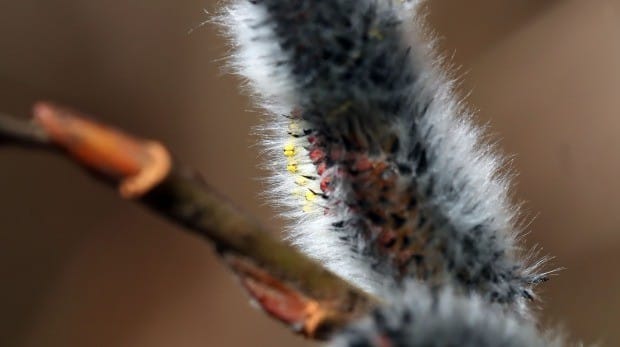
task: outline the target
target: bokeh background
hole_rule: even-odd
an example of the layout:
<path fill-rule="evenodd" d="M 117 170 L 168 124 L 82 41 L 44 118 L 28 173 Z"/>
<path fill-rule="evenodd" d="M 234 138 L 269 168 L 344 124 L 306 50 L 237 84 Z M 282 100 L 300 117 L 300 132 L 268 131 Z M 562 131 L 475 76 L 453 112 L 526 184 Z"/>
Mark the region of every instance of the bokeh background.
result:
<path fill-rule="evenodd" d="M 557 256 L 553 264 L 567 268 L 542 288 L 541 314 L 546 325 L 562 325 L 576 338 L 612 346 L 620 343 L 620 208 L 620 0 L 429 0 L 428 24 L 438 33 L 440 47 L 454 65 L 463 95 L 504 152 L 512 155 L 516 178 L 516 200 L 525 201 L 524 209 L 530 221 L 528 243 L 542 245 L 543 253 Z M 0 346 L 312 346 L 250 307 L 245 296 L 218 261 L 207 244 L 130 203 L 121 200 L 60 157 L 0 147 Z M 213 185 L 248 211 L 275 227 L 280 223 L 273 210 L 256 196 L 261 190 L 259 159 L 250 128 L 259 121 L 246 97 L 238 95 L 237 80 L 220 71 L 226 48 L 212 25 L 201 25 L 218 6 L 214 0 L 109 0 L 0 0 L 0 110 L 26 117 L 33 101 L 52 98 L 97 115 L 103 120 L 142 135 L 165 141 L 183 161 L 198 168 Z"/>

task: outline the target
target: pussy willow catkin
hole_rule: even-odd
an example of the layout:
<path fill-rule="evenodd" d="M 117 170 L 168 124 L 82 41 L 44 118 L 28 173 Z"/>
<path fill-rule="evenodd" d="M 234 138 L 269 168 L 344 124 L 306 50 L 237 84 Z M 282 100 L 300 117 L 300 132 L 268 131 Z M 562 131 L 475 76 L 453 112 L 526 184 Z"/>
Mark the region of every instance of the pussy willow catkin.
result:
<path fill-rule="evenodd" d="M 534 297 L 531 287 L 547 278 L 519 257 L 515 237 L 519 232 L 515 221 L 517 210 L 508 200 L 508 180 L 498 172 L 503 162 L 481 138 L 480 131 L 471 124 L 470 115 L 455 97 L 450 83 L 432 52 L 432 40 L 427 40 L 413 1 L 365 0 L 233 0 L 218 19 L 233 45 L 231 67 L 246 80 L 248 88 L 271 118 L 260 130 L 271 171 L 269 195 L 292 222 L 288 230 L 294 243 L 341 276 L 388 301 L 411 279 L 433 286 L 450 286 L 460 293 L 474 293 L 487 302 L 501 304 L 522 313 L 526 312 L 526 302 Z"/>

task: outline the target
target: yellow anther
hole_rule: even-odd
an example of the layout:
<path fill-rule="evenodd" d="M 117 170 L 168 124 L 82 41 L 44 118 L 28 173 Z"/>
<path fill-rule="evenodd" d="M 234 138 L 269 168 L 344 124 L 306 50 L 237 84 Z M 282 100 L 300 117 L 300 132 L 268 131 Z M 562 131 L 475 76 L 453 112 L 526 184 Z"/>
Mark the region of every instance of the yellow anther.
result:
<path fill-rule="evenodd" d="M 289 131 L 293 134 L 294 134 L 298 133 L 301 129 L 298 123 L 296 122 L 291 122 L 288 127 Z"/>
<path fill-rule="evenodd" d="M 302 209 L 304 211 L 302 212 L 308 213 L 312 212 L 314 210 L 314 206 L 311 204 L 305 204 Z"/>
<path fill-rule="evenodd" d="M 292 144 L 286 144 L 283 149 L 284 155 L 288 157 L 291 157 L 295 155 L 296 153 L 296 147 Z"/>
<path fill-rule="evenodd" d="M 298 176 L 295 182 L 295 183 L 301 186 L 307 185 L 308 179 L 302 176 Z"/>
<path fill-rule="evenodd" d="M 310 190 L 308 190 L 305 194 L 305 199 L 310 202 L 314 201 L 316 198 L 316 194 Z"/>
<path fill-rule="evenodd" d="M 296 162 L 292 161 L 288 163 L 286 167 L 286 170 L 291 173 L 297 173 L 298 171 L 298 166 Z"/>
<path fill-rule="evenodd" d="M 303 197 L 304 195 L 304 189 L 296 188 L 297 189 L 293 189 L 292 194 L 293 196 L 298 197 Z"/>

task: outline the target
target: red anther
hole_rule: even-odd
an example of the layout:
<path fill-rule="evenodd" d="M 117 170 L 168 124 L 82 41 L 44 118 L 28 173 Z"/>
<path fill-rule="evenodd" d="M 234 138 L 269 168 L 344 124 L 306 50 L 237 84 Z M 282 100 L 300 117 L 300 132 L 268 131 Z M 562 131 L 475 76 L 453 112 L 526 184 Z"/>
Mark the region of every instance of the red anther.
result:
<path fill-rule="evenodd" d="M 332 191 L 331 190 L 331 186 L 330 188 L 331 180 L 331 176 L 327 176 L 323 178 L 320 183 L 320 189 L 324 192 Z"/>
<path fill-rule="evenodd" d="M 323 150 L 318 148 L 313 150 L 312 150 L 309 155 L 312 162 L 316 164 L 318 162 L 324 159 L 325 158 L 325 154 Z"/>
<path fill-rule="evenodd" d="M 379 243 L 383 246 L 388 248 L 392 246 L 396 243 L 397 239 L 397 235 L 396 234 L 393 230 L 389 229 L 384 229 L 380 234 L 378 238 Z"/>
<path fill-rule="evenodd" d="M 332 148 L 330 151 L 330 158 L 335 161 L 339 161 L 345 158 L 345 153 L 343 149 L 341 148 L 335 147 L 337 148 Z"/>
<path fill-rule="evenodd" d="M 320 176 L 321 175 L 326 171 L 327 167 L 327 166 L 325 162 L 321 162 L 318 166 L 317 168 L 317 172 Z"/>
<path fill-rule="evenodd" d="M 311 134 L 308 138 L 308 142 L 311 144 L 315 144 L 315 143 L 317 140 L 316 136 L 312 135 Z"/>
<path fill-rule="evenodd" d="M 373 167 L 373 162 L 368 159 L 369 158 L 364 156 L 358 158 L 354 165 L 354 169 L 357 171 L 367 171 L 372 169 Z"/>

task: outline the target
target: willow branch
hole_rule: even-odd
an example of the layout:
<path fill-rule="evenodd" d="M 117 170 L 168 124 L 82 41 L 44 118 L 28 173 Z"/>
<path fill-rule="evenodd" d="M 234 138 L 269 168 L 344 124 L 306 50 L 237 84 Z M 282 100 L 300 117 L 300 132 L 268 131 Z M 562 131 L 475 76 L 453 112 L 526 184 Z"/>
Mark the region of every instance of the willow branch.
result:
<path fill-rule="evenodd" d="M 327 270 L 272 235 L 253 218 L 243 213 L 231 203 L 215 192 L 192 170 L 172 161 L 167 149 L 158 142 L 144 140 L 92 121 L 75 111 L 46 103 L 41 103 L 34 107 L 34 122 L 26 122 L 0 113 L 0 144 L 37 149 L 52 149 L 78 163 L 106 184 L 118 184 L 121 197 L 132 199 L 187 230 L 213 242 L 219 254 L 240 279 L 240 283 L 268 314 L 289 325 L 305 336 L 322 339 L 365 313 L 377 303 L 375 299 Z"/>
<path fill-rule="evenodd" d="M 50 139 L 42 129 L 34 124 L 19 120 L 9 115 L 0 112 L 0 144 L 7 143 L 28 147 L 33 146 L 42 147 L 49 146 L 50 142 Z"/>

